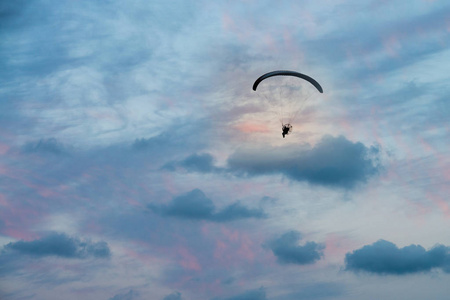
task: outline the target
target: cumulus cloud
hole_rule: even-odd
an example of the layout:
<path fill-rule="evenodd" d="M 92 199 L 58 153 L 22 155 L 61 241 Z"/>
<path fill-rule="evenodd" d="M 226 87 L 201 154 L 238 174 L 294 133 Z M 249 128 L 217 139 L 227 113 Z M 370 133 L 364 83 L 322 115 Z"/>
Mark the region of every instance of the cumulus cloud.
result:
<path fill-rule="evenodd" d="M 92 242 L 88 240 L 82 241 L 78 238 L 69 236 L 63 233 L 52 233 L 40 239 L 29 241 L 21 241 L 8 243 L 3 248 L 2 255 L 6 253 L 7 254 L 14 253 L 18 255 L 26 255 L 34 257 L 57 256 L 57 257 L 83 259 L 91 257 L 98 258 L 109 258 L 111 254 L 108 244 L 105 242 Z"/>
<path fill-rule="evenodd" d="M 370 177 L 378 173 L 381 167 L 379 157 L 380 149 L 374 146 L 368 147 L 359 142 L 351 142 L 343 136 L 335 137 L 325 135 L 318 144 L 313 147 L 307 145 L 292 147 L 269 148 L 248 150 L 240 150 L 228 157 L 228 168 L 220 168 L 215 166 L 213 156 L 207 153 L 193 154 L 181 160 L 170 162 L 164 165 L 163 169 L 174 171 L 180 168 L 188 172 L 210 173 L 217 172 L 226 172 L 231 174 L 252 176 L 272 174 L 282 174 L 296 181 L 304 181 L 314 184 L 347 188 L 354 187 L 357 183 L 364 182 Z"/>
<path fill-rule="evenodd" d="M 170 204 L 166 205 L 159 205 L 161 206 L 150 205 L 149 208 L 158 213 L 165 215 L 172 216 L 189 219 L 209 219 L 213 215 L 214 207 L 213 203 L 202 191 L 198 189 L 193 190 L 180 196 L 174 198 Z"/>
<path fill-rule="evenodd" d="M 375 147 L 368 148 L 363 144 L 359 142 L 354 143 L 346 139 L 344 136 L 334 137 L 327 135 L 322 138 L 320 142 L 313 147 L 295 149 L 291 148 L 283 148 L 260 151 L 237 152 L 228 159 L 229 168 L 235 172 L 240 172 L 252 176 L 267 174 L 282 174 L 296 181 L 306 181 L 310 183 L 328 186 L 336 186 L 346 188 L 350 188 L 361 182 L 364 182 L 379 171 L 380 167 L 378 159 L 379 148 Z"/>
<path fill-rule="evenodd" d="M 215 222 L 224 222 L 249 218 L 263 218 L 267 215 L 260 209 L 253 209 L 245 207 L 238 202 L 229 205 L 217 212 L 214 204 L 211 199 L 207 198 L 205 194 L 200 189 L 195 189 L 187 193 L 174 198 L 168 205 L 156 205 L 152 204 L 148 206 L 152 211 L 160 215 L 169 216 L 186 219 L 199 220 L 207 220 Z"/>
<path fill-rule="evenodd" d="M 301 239 L 301 233 L 297 231 L 289 231 L 280 237 L 270 241 L 267 245 L 272 251 L 277 258 L 278 262 L 282 264 L 298 264 L 300 265 L 311 264 L 318 260 L 320 260 L 323 255 L 323 251 L 322 251 L 325 247 L 324 245 L 313 242 L 308 242 L 301 246 L 297 244 Z"/>
<path fill-rule="evenodd" d="M 450 272 L 450 248 L 442 245 L 437 245 L 428 250 L 419 245 L 412 245 L 400 248 L 391 242 L 384 240 L 379 240 L 371 245 L 367 245 L 350 253 L 347 253 L 345 258 L 346 270 L 355 272 L 362 271 L 380 275 L 392 274 L 395 275 L 402 275 L 429 271 L 434 268 L 440 268 L 446 272 Z"/>

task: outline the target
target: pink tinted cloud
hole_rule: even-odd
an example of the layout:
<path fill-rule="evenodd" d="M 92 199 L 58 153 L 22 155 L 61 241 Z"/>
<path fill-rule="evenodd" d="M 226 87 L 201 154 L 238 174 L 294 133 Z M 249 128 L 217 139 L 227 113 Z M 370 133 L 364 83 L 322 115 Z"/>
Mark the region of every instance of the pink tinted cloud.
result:
<path fill-rule="evenodd" d="M 446 198 L 436 193 L 430 192 L 427 193 L 427 198 L 431 200 L 439 209 L 446 218 L 450 218 L 450 209 L 448 201 L 448 198 L 446 201 Z"/>
<path fill-rule="evenodd" d="M 383 39 L 383 43 L 384 49 L 388 55 L 394 58 L 398 58 L 399 56 L 399 51 L 400 51 L 402 47 L 399 37 L 395 35 L 392 35 L 388 37 Z"/>
<path fill-rule="evenodd" d="M 449 200 L 447 195 L 450 195 L 450 187 L 448 184 L 450 181 L 450 162 L 447 153 L 442 151 L 441 149 L 421 136 L 416 137 L 416 145 L 421 146 L 423 152 L 429 155 L 433 158 L 427 162 L 425 166 L 421 167 L 415 167 L 416 171 L 413 176 L 420 180 L 424 180 L 424 189 L 426 192 L 426 198 L 432 202 L 442 213 L 445 217 L 450 218 L 450 213 Z"/>
<path fill-rule="evenodd" d="M 175 185 L 175 183 L 172 175 L 168 172 L 162 172 L 162 178 L 165 189 L 173 195 L 175 195 L 179 194 L 179 192 Z"/>
<path fill-rule="evenodd" d="M 300 13 L 300 18 L 302 21 L 303 26 L 304 24 L 304 30 L 310 38 L 311 37 L 315 37 L 317 34 L 318 24 L 319 24 L 316 20 L 316 18 L 312 13 L 307 10 L 306 10 L 301 7 L 297 8 L 297 9 Z"/>
<path fill-rule="evenodd" d="M 17 207 L 12 207 L 10 204 L 8 208 L 3 208 L 0 212 L 0 220 L 3 220 L 4 226 L 0 230 L 3 235 L 17 239 L 25 240 L 27 241 L 38 238 L 37 234 L 32 231 L 34 225 L 40 221 L 45 215 L 25 206 Z"/>
<path fill-rule="evenodd" d="M 244 24 L 238 24 L 239 21 L 232 17 L 229 13 L 225 12 L 222 16 L 222 26 L 225 31 L 232 33 L 241 41 L 246 41 L 248 37 L 249 33 L 249 28 L 250 24 L 246 23 L 245 26 L 241 26 Z"/>
<path fill-rule="evenodd" d="M 147 208 L 146 207 L 134 198 L 132 197 L 127 197 L 129 196 L 125 197 L 125 199 L 129 205 L 142 208 L 143 209 Z"/>
<path fill-rule="evenodd" d="M 9 151 L 10 147 L 6 144 L 0 144 L 0 155 L 4 155 L 5 154 Z"/>
<path fill-rule="evenodd" d="M 43 199 L 41 198 L 52 197 L 58 194 L 47 187 L 41 185 L 35 184 L 26 178 L 27 173 L 15 170 L 6 169 L 6 176 L 11 180 L 15 190 L 27 189 L 29 188 L 32 190 L 24 195 L 15 195 L 13 200 L 8 194 L 1 194 L 0 199 L 3 207 L 0 211 L 0 218 L 3 222 L 4 226 L 1 230 L 2 234 L 8 236 L 18 239 L 29 240 L 37 237 L 33 232 L 33 230 L 40 221 L 48 215 L 48 208 L 49 204 L 44 201 L 39 201 Z"/>
<path fill-rule="evenodd" d="M 133 261 L 135 261 L 139 262 L 139 265 L 142 265 L 146 266 L 151 267 L 160 263 L 160 258 L 152 256 L 148 253 L 146 252 L 138 251 L 129 247 L 124 250 L 124 252 L 125 256 Z M 129 263 L 127 260 L 126 264 L 128 265 Z"/>
<path fill-rule="evenodd" d="M 9 204 L 7 200 L 5 195 L 4 194 L 0 194 L 0 205 L 3 206 L 9 206 Z"/>
<path fill-rule="evenodd" d="M 239 232 L 236 230 L 234 231 L 225 227 L 226 226 L 222 226 L 221 228 L 221 232 L 223 236 L 227 238 L 229 241 L 236 242 L 239 240 Z"/>
<path fill-rule="evenodd" d="M 198 260 L 188 249 L 184 247 L 177 248 L 177 252 L 180 258 L 179 257 L 179 262 L 182 267 L 188 270 L 200 271 L 203 269 L 202 268 Z"/>
<path fill-rule="evenodd" d="M 222 16 L 222 24 L 223 28 L 227 31 L 236 31 L 237 26 L 236 25 L 233 19 L 230 14 L 226 13 L 225 12 Z"/>
<path fill-rule="evenodd" d="M 245 122 L 236 126 L 235 128 L 240 131 L 244 133 L 267 133 L 271 131 L 266 124 L 257 123 Z"/>
<path fill-rule="evenodd" d="M 253 261 L 255 258 L 255 254 L 253 249 L 254 244 L 247 234 L 241 234 L 240 245 L 238 250 L 237 251 L 238 256 L 244 258 L 248 261 Z"/>
<path fill-rule="evenodd" d="M 221 237 L 216 239 L 214 253 L 214 258 L 225 266 L 225 267 L 230 266 L 237 264 L 241 264 L 243 261 L 250 262 L 254 260 L 256 255 L 255 242 L 245 233 L 237 230 L 233 230 L 229 229 L 224 226 L 221 226 Z M 259 244 L 257 247 L 260 248 Z"/>
<path fill-rule="evenodd" d="M 331 233 L 326 235 L 325 242 L 325 247 L 324 252 L 325 258 L 330 259 L 333 261 L 340 261 L 345 255 L 348 252 L 356 246 L 356 244 L 350 240 L 344 235 L 336 233 Z"/>
<path fill-rule="evenodd" d="M 228 12 L 222 13 L 222 27 L 225 32 L 233 34 L 241 42 L 248 44 L 248 40 L 255 40 L 261 42 L 262 46 L 266 48 L 271 53 L 280 53 L 281 50 L 286 51 L 285 47 L 293 46 L 292 39 L 285 34 L 289 31 L 288 30 L 271 33 L 267 30 L 261 31 L 261 24 L 255 24 L 255 21 L 247 15 L 245 17 L 241 17 L 238 15 L 233 15 Z M 279 37 L 282 37 L 284 43 L 280 44 Z M 276 26 L 271 26 L 270 29 L 271 30 Z"/>

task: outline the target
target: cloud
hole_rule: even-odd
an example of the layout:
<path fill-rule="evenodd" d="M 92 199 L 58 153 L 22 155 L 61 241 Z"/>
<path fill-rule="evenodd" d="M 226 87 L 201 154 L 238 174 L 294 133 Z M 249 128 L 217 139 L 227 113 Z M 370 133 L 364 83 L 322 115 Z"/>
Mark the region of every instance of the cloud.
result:
<path fill-rule="evenodd" d="M 181 297 L 181 293 L 177 292 L 173 292 L 175 293 L 171 293 L 171 294 L 164 297 L 163 300 L 179 300 L 183 299 Z"/>
<path fill-rule="evenodd" d="M 267 300 L 266 292 L 265 291 L 264 287 L 260 287 L 259 289 L 247 291 L 241 294 L 226 298 L 214 298 L 214 300 Z"/>
<path fill-rule="evenodd" d="M 172 156 L 179 155 L 180 149 L 184 149 L 184 151 L 196 151 L 205 147 L 207 143 L 208 137 L 211 133 L 210 131 L 203 129 L 205 128 L 209 128 L 207 121 L 201 120 L 199 121 L 191 119 L 187 120 L 177 120 L 172 125 L 168 126 L 159 134 L 153 137 L 136 139 L 132 145 L 134 152 L 143 154 L 151 158 L 160 162 L 170 159 L 174 160 Z M 189 167 L 202 163 L 202 158 L 198 159 L 194 158 L 184 163 Z M 165 163 L 166 168 L 170 169 L 170 163 Z M 201 135 L 197 135 L 199 131 L 203 131 Z"/>
<path fill-rule="evenodd" d="M 344 188 L 351 188 L 362 182 L 366 182 L 368 178 L 378 173 L 381 168 L 379 157 L 380 153 L 380 148 L 375 146 L 367 147 L 359 142 L 354 143 L 348 140 L 344 136 L 334 137 L 326 135 L 313 148 L 308 145 L 273 148 L 267 147 L 262 150 L 258 149 L 246 150 L 239 150 L 229 157 L 227 161 L 229 167 L 225 168 L 216 167 L 214 157 L 209 153 L 193 154 L 181 160 L 171 161 L 161 168 L 170 171 L 175 171 L 181 168 L 187 172 L 210 173 L 223 173 L 252 176 L 272 174 L 282 174 L 296 181 L 304 181 L 314 184 L 328 186 L 336 186 Z"/>
<path fill-rule="evenodd" d="M 445 35 L 449 10 L 448 6 L 430 10 L 430 5 L 424 4 L 416 10 L 407 11 L 409 18 L 399 18 L 388 14 L 384 14 L 385 21 L 375 25 L 371 23 L 361 23 L 356 27 L 352 20 L 347 18 L 339 21 L 339 26 L 333 28 L 319 39 L 307 41 L 305 45 L 309 52 L 316 53 L 313 57 L 328 62 L 331 68 L 336 67 L 346 74 L 345 78 L 337 76 L 335 80 L 341 81 L 365 81 L 379 74 L 386 74 L 421 61 L 427 56 L 445 50 L 436 37 Z M 353 9 L 358 10 L 363 14 L 369 11 L 375 12 L 379 9 L 385 10 L 382 5 L 377 8 L 363 4 L 359 7 L 354 6 Z M 334 14 L 338 15 L 348 8 L 344 5 L 336 5 Z M 394 3 L 390 3 L 391 9 L 399 9 Z M 331 50 L 329 44 L 339 45 Z M 355 34 L 360 38 L 354 39 Z"/>
<path fill-rule="evenodd" d="M 214 157 L 207 153 L 200 154 L 193 154 L 180 161 L 173 161 L 166 164 L 161 168 L 170 171 L 174 171 L 178 168 L 182 168 L 189 172 L 209 173 L 216 172 L 222 169 L 214 166 Z"/>
<path fill-rule="evenodd" d="M 297 231 L 291 231 L 284 234 L 280 237 L 269 242 L 267 245 L 272 251 L 277 258 L 278 262 L 284 264 L 298 264 L 300 265 L 311 264 L 318 260 L 320 260 L 323 255 L 322 251 L 325 247 L 324 245 L 313 242 L 308 242 L 302 246 L 299 246 L 298 243 L 301 239 L 301 234 Z"/>
<path fill-rule="evenodd" d="M 450 248 L 442 245 L 437 245 L 429 250 L 425 250 L 421 245 L 412 245 L 401 248 L 390 242 L 385 240 L 379 240 L 371 245 L 367 245 L 350 253 L 347 253 L 345 258 L 346 270 L 355 272 L 362 271 L 380 275 L 385 275 L 389 274 L 398 275 L 402 275 L 423 272 L 427 272 L 434 268 L 441 268 L 446 272 L 450 272 Z"/>
<path fill-rule="evenodd" d="M 299 300 L 306 299 L 304 300 L 319 299 L 332 298 L 336 298 L 343 295 L 345 291 L 344 287 L 339 284 L 331 282 L 319 282 L 303 287 L 292 293 L 288 293 L 277 298 L 283 300 L 285 299 L 288 300 L 294 299 Z"/>
<path fill-rule="evenodd" d="M 138 292 L 131 289 L 126 293 L 120 294 L 118 294 L 111 298 L 108 299 L 111 300 L 130 300 L 137 299 L 136 297 L 140 296 Z"/>
<path fill-rule="evenodd" d="M 174 198 L 168 205 L 158 205 L 150 204 L 148 207 L 154 212 L 161 215 L 194 220 L 207 220 L 215 222 L 225 222 L 249 218 L 263 218 L 267 215 L 260 209 L 253 209 L 245 207 L 238 202 L 232 203 L 216 213 L 216 209 L 214 204 L 211 199 L 207 198 L 205 194 L 200 189 L 195 189 L 187 193 Z"/>
<path fill-rule="evenodd" d="M 198 189 L 193 190 L 180 196 L 174 198 L 170 204 L 166 205 L 154 206 L 156 205 L 150 205 L 149 208 L 156 212 L 164 215 L 177 217 L 189 219 L 210 219 L 212 216 L 215 208 L 213 203 L 202 191 Z"/>
<path fill-rule="evenodd" d="M 29 1 L 23 0 L 20 0 L 16 1 L 11 1 L 0 2 L 0 24 L 5 23 L 11 19 L 19 15 L 20 15 L 21 11 L 27 3 Z"/>
<path fill-rule="evenodd" d="M 108 258 L 112 255 L 106 242 L 92 242 L 87 240 L 83 241 L 74 237 L 70 237 L 63 233 L 52 233 L 40 239 L 29 241 L 24 241 L 12 242 L 5 245 L 3 249 L 2 255 L 5 253 L 14 253 L 20 255 L 26 255 L 34 257 L 57 256 L 57 257 L 83 259 L 91 257 L 98 258 Z"/>
<path fill-rule="evenodd" d="M 24 145 L 23 150 L 28 153 L 38 152 L 41 153 L 49 153 L 57 155 L 63 154 L 67 151 L 65 146 L 56 139 L 54 138 L 50 138 L 46 139 L 40 139 L 39 141 L 35 142 L 28 142 L 28 143 Z"/>
<path fill-rule="evenodd" d="M 212 86 L 203 79 L 206 69 L 202 55 L 195 56 L 190 54 L 198 54 L 198 43 L 184 33 L 191 25 L 191 21 L 196 20 L 196 4 L 176 3 L 177 10 L 162 4 L 137 1 L 131 6 L 115 1 L 110 2 L 107 9 L 98 2 L 89 3 L 89 13 L 85 13 L 86 5 L 76 1 L 69 5 L 51 4 L 41 0 L 31 1 L 18 0 L 10 3 L 2 1 L 0 5 L 0 39 L 11 42 L 0 44 L 0 52 L 4 58 L 0 63 L 0 77 L 4 83 L 0 90 L 1 98 L 7 100 L 0 103 L 0 124 L 14 136 L 18 134 L 25 138 L 50 135 L 62 140 L 86 145 L 116 139 L 120 136 L 125 140 L 153 136 L 158 133 L 180 116 L 177 112 L 191 118 L 199 116 L 198 110 L 192 101 L 177 101 L 188 89 L 196 89 L 192 93 L 201 94 L 197 89 L 199 82 L 206 86 Z M 120 12 L 121 17 L 109 21 L 101 16 L 108 11 Z M 173 37 L 180 35 L 182 40 L 165 38 L 166 33 Z M 62 22 L 71 26 L 56 26 Z M 43 36 L 47 37 L 46 42 L 42 42 Z"/>
<path fill-rule="evenodd" d="M 320 142 L 313 147 L 305 147 L 296 149 L 288 147 L 250 151 L 239 151 L 233 154 L 228 160 L 229 169 L 237 173 L 242 173 L 250 176 L 254 176 L 268 174 L 282 174 L 296 181 L 304 181 L 314 184 L 347 188 L 352 188 L 358 183 L 364 182 L 370 177 L 379 172 L 380 168 L 378 157 L 380 149 L 377 147 L 367 147 L 363 144 L 359 142 L 354 143 L 346 139 L 344 136 L 334 137 L 327 135 L 322 138 Z"/>
<path fill-rule="evenodd" d="M 260 209 L 251 209 L 244 206 L 239 203 L 241 202 L 236 202 L 229 205 L 224 208 L 213 216 L 213 220 L 220 222 L 232 221 L 235 220 L 249 218 L 263 218 L 267 215 Z"/>

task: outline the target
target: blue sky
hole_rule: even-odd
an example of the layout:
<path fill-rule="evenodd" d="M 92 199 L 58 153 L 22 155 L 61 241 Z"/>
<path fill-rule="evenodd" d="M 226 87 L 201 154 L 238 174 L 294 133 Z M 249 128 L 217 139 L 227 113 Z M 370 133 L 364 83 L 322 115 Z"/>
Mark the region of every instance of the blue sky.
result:
<path fill-rule="evenodd" d="M 0 299 L 88 299 L 123 300 L 155 299 L 168 300 L 374 299 L 448 299 L 450 273 L 450 183 L 450 86 L 450 5 L 443 1 L 125 1 L 62 1 L 34 0 L 0 2 Z M 317 79 L 325 93 L 314 96 L 292 122 L 293 132 L 283 140 L 279 123 L 271 111 L 272 107 L 252 90 L 253 83 L 261 74 L 280 69 L 299 71 Z"/>

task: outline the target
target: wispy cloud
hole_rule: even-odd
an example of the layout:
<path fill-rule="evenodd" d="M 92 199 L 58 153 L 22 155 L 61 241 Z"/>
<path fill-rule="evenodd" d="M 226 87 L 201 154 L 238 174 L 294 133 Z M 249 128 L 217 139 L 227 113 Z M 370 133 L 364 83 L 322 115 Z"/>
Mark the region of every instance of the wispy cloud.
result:
<path fill-rule="evenodd" d="M 48 153 L 57 155 L 66 154 L 67 152 L 66 147 L 56 139 L 54 138 L 49 138 L 47 139 L 42 139 L 36 142 L 29 142 L 25 144 L 23 148 L 25 152 L 27 152 L 34 153 L 32 152 Z"/>

